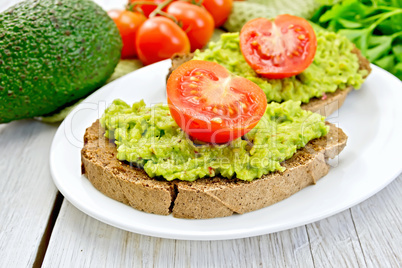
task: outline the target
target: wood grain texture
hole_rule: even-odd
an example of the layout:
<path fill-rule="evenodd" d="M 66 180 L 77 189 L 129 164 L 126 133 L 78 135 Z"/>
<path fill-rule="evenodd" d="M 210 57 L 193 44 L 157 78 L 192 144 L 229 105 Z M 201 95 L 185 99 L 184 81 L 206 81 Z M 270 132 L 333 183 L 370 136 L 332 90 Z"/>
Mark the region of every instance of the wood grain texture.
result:
<path fill-rule="evenodd" d="M 30 120 L 24 120 L 3 125 L 0 131 L 0 150 L 2 157 L 0 164 L 0 267 L 29 267 L 34 263 L 39 247 L 44 232 L 55 201 L 57 190 L 52 181 L 49 169 L 49 155 L 50 145 L 57 127 Z"/>
<path fill-rule="evenodd" d="M 123 231 L 100 222 L 84 214 L 71 205 L 68 201 L 64 201 L 50 241 L 43 265 L 43 267 L 58 267 L 62 265 L 69 267 L 197 267 L 263 267 L 269 264 L 279 267 L 289 266 L 298 267 L 311 267 L 313 263 L 310 251 L 307 234 L 305 228 L 301 227 L 278 233 L 249 238 L 219 241 L 188 241 L 156 238 Z"/>
<path fill-rule="evenodd" d="M 402 173 L 397 179 L 382 191 L 366 201 L 356 206 L 351 208 L 351 212 L 356 230 L 359 236 L 360 243 L 362 247 L 367 267 L 402 267 Z"/>
<path fill-rule="evenodd" d="M 349 209 L 332 217 L 328 218 L 306 226 L 306 227 L 310 241 L 311 253 L 313 257 L 315 266 L 320 267 L 364 267 L 365 263 L 361 248 L 359 242 L 358 235 L 356 232 Z"/>

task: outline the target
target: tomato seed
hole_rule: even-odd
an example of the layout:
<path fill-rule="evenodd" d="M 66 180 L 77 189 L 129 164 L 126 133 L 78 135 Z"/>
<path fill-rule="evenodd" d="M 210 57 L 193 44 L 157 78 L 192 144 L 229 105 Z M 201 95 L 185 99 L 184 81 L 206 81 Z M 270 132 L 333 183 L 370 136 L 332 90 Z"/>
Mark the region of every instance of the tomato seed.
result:
<path fill-rule="evenodd" d="M 213 122 L 217 123 L 221 123 L 224 121 L 222 119 L 218 117 L 215 117 L 210 120 Z"/>

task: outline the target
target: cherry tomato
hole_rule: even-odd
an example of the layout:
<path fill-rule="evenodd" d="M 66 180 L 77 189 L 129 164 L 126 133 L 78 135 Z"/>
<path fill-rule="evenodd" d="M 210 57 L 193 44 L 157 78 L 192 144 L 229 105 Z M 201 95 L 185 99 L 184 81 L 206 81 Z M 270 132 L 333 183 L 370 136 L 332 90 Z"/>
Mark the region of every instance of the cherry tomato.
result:
<path fill-rule="evenodd" d="M 144 22 L 138 30 L 136 38 L 136 46 L 139 59 L 146 65 L 159 61 L 170 58 L 176 53 L 189 53 L 190 49 L 190 45 L 189 40 L 185 32 L 176 24 L 171 20 L 165 17 L 153 17 Z"/>
<path fill-rule="evenodd" d="M 306 69 L 312 62 L 315 55 L 317 44 L 316 36 L 312 27 L 305 19 L 298 17 L 285 14 L 277 16 L 274 21 L 263 18 L 254 19 L 245 24 L 242 29 L 240 35 L 240 45 L 242 53 L 249 65 L 259 74 L 268 78 L 280 78 L 289 77 L 300 73 Z"/>
<path fill-rule="evenodd" d="M 157 5 L 165 1 L 163 0 L 130 0 L 130 3 L 141 2 L 150 2 L 150 4 L 139 4 L 134 7 L 134 10 L 142 10 L 142 11 L 146 17 L 149 17 L 150 13 L 152 13 L 157 7 Z"/>
<path fill-rule="evenodd" d="M 189 39 L 190 43 L 191 51 L 203 48 L 208 42 L 212 36 L 214 29 L 214 21 L 212 17 L 207 10 L 202 7 L 182 1 L 178 1 L 170 4 L 167 8 L 166 12 L 171 15 L 175 17 L 182 26 L 182 28 L 186 33 Z"/>
<path fill-rule="evenodd" d="M 202 4 L 208 11 L 212 16 L 214 20 L 215 24 L 215 27 L 220 27 L 225 22 L 229 15 L 231 11 L 232 7 L 232 0 L 203 0 Z"/>
<path fill-rule="evenodd" d="M 263 91 L 255 84 L 249 80 L 241 77 L 231 75 L 227 69 L 217 63 L 213 62 L 195 60 L 191 60 L 181 65 L 175 70 L 171 74 L 167 82 L 167 97 L 171 114 L 179 126 L 188 134 L 192 137 L 203 142 L 220 143 L 226 143 L 243 135 L 252 129 L 259 121 L 265 112 L 267 105 L 267 100 Z"/>
<path fill-rule="evenodd" d="M 135 45 L 135 38 L 137 30 L 146 19 L 146 17 L 142 14 L 137 12 L 133 12 L 125 10 L 111 10 L 107 12 L 112 19 L 113 19 L 116 24 L 121 36 L 123 42 L 123 46 L 121 56 L 121 58 L 131 58 L 137 56 Z"/>

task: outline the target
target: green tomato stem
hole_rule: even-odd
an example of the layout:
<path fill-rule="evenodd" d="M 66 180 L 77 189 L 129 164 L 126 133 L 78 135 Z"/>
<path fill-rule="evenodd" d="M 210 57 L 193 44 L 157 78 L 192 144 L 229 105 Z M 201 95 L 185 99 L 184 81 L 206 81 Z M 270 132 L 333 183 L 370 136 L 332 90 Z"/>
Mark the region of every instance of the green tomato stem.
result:
<path fill-rule="evenodd" d="M 143 1 L 139 1 L 135 2 L 127 4 L 126 9 L 126 10 L 134 12 L 139 12 L 143 13 L 142 9 L 140 7 L 140 11 L 138 10 L 134 10 L 135 7 L 139 5 L 153 5 L 157 6 L 158 4 L 153 2 Z"/>
<path fill-rule="evenodd" d="M 191 3 L 195 5 L 200 6 L 202 5 L 204 0 L 192 0 Z"/>
<path fill-rule="evenodd" d="M 151 18 L 159 14 L 160 15 L 161 13 L 159 12 L 163 12 L 162 9 L 164 8 L 172 2 L 174 1 L 172 0 L 167 0 L 159 4 L 155 10 L 149 15 L 149 18 Z M 175 22 L 178 20 L 174 19 Z"/>
<path fill-rule="evenodd" d="M 157 14 L 168 18 L 172 20 L 181 27 L 180 23 L 179 22 L 174 16 L 167 13 L 163 11 L 159 11 Z"/>

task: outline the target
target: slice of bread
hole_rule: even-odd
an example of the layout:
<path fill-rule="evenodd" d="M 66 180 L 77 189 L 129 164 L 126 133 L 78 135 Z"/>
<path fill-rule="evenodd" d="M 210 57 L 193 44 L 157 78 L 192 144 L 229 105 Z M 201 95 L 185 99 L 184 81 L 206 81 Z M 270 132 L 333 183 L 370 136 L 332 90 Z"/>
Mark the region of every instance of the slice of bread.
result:
<path fill-rule="evenodd" d="M 329 165 L 325 162 L 329 158 L 333 158 L 341 152 L 346 145 L 347 137 L 342 130 L 329 123 L 330 131 L 326 136 L 311 141 L 303 148 L 298 150 L 295 155 L 282 163 L 287 169 L 283 172 L 276 172 L 268 174 L 251 182 L 247 182 L 236 179 L 228 179 L 219 177 L 199 179 L 193 182 L 179 181 L 168 181 L 151 178 L 141 169 L 120 161 L 116 157 L 117 151 L 115 145 L 104 136 L 104 130 L 100 125 L 98 120 L 92 126 L 87 129 L 84 138 L 84 146 L 81 152 L 82 164 L 82 174 L 86 176 L 95 188 L 111 198 L 145 212 L 166 215 L 172 213 L 174 217 L 197 219 L 229 216 L 235 213 L 244 213 L 262 208 L 280 201 L 288 197 L 309 185 L 315 184 L 317 180 L 326 175 L 329 170 Z"/>
<path fill-rule="evenodd" d="M 309 103 L 305 103 L 301 106 L 303 109 L 318 113 L 324 116 L 329 116 L 335 111 L 339 109 L 343 104 L 345 100 L 347 95 L 354 89 L 350 86 L 344 89 L 339 89 L 332 93 L 327 93 L 324 98 L 312 98 Z M 193 54 L 175 54 L 172 58 L 172 65 L 170 69 L 167 77 L 171 76 L 170 75 L 177 67 L 193 58 Z M 368 73 L 365 77 L 371 72 L 370 62 L 366 59 L 356 47 L 351 51 L 358 56 L 359 64 L 359 70 L 367 70 Z"/>

